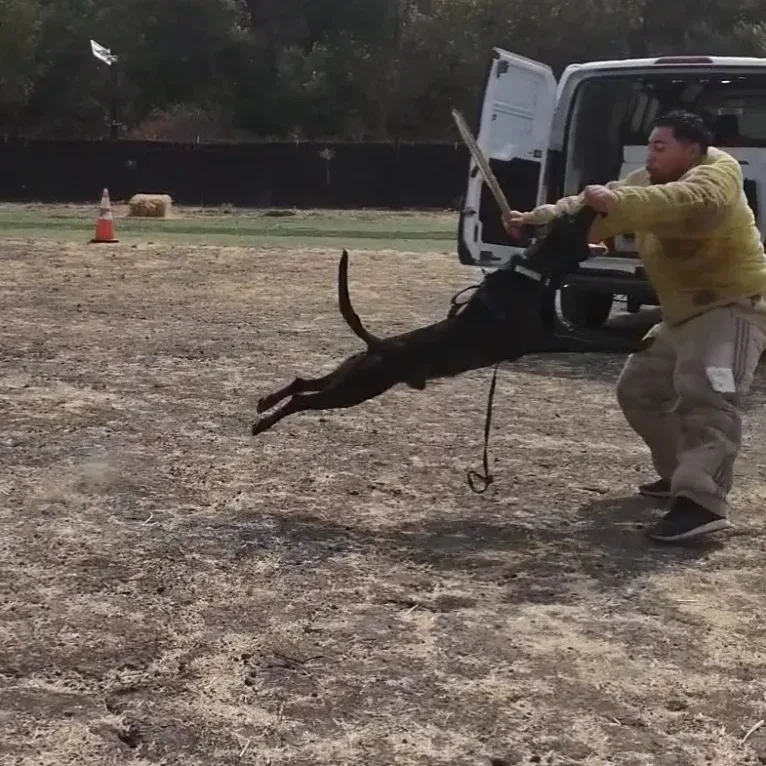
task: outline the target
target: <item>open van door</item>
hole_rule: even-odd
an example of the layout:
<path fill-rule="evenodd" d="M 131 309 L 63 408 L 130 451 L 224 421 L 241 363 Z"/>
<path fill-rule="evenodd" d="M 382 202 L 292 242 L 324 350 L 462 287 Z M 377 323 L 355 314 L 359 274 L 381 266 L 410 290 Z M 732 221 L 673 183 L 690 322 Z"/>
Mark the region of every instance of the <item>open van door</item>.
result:
<path fill-rule="evenodd" d="M 528 211 L 541 202 L 543 174 L 548 150 L 557 97 L 557 83 L 551 69 L 543 64 L 496 48 L 485 87 L 476 142 L 484 153 L 512 209 Z M 502 224 L 500 211 L 475 162 L 471 158 L 466 192 L 461 211 L 458 235 L 458 255 L 463 264 L 497 267 L 521 249 L 522 243 L 509 238 Z"/>

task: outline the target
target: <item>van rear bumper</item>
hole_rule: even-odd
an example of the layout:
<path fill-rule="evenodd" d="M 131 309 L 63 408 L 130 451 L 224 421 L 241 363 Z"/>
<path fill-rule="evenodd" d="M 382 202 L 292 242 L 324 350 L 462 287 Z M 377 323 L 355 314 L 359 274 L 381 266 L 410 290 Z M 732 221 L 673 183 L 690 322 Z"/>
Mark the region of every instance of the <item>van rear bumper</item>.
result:
<path fill-rule="evenodd" d="M 646 305 L 657 305 L 657 297 L 646 277 L 640 273 L 635 275 L 620 271 L 594 270 L 581 269 L 566 280 L 565 287 L 570 287 L 577 290 L 615 295 L 622 295 Z"/>

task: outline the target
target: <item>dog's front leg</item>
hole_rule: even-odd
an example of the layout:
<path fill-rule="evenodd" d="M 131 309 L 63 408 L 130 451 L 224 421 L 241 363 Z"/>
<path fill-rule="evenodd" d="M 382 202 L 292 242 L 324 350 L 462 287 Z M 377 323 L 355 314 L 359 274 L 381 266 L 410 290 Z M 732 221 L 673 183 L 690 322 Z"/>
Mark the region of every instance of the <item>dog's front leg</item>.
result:
<path fill-rule="evenodd" d="M 540 350 L 536 349 L 527 353 L 611 353 L 635 353 L 646 349 L 650 345 L 646 341 L 616 336 L 605 332 L 589 331 L 578 334 L 569 334 L 565 333 L 554 335 L 541 345 Z"/>

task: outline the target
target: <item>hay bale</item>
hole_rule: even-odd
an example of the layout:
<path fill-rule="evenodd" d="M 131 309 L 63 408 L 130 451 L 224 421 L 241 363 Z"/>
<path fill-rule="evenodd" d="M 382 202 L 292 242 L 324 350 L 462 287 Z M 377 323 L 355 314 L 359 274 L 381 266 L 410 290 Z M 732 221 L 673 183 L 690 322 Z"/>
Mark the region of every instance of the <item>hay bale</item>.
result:
<path fill-rule="evenodd" d="M 141 217 L 164 218 L 169 216 L 172 204 L 172 200 L 170 196 L 166 194 L 161 195 L 153 194 L 136 194 L 128 200 L 129 215 L 132 217 Z"/>

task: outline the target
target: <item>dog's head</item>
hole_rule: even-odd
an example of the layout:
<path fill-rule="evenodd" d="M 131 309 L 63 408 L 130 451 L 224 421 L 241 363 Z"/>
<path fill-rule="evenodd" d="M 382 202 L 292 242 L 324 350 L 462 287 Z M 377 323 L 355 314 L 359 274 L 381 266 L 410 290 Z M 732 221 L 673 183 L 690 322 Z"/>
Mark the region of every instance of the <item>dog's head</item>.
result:
<path fill-rule="evenodd" d="M 553 219 L 540 236 L 524 253 L 522 261 L 524 267 L 539 274 L 553 287 L 557 287 L 591 255 L 588 240 L 588 233 L 598 214 L 591 207 L 585 207 L 573 214 L 562 214 Z"/>

